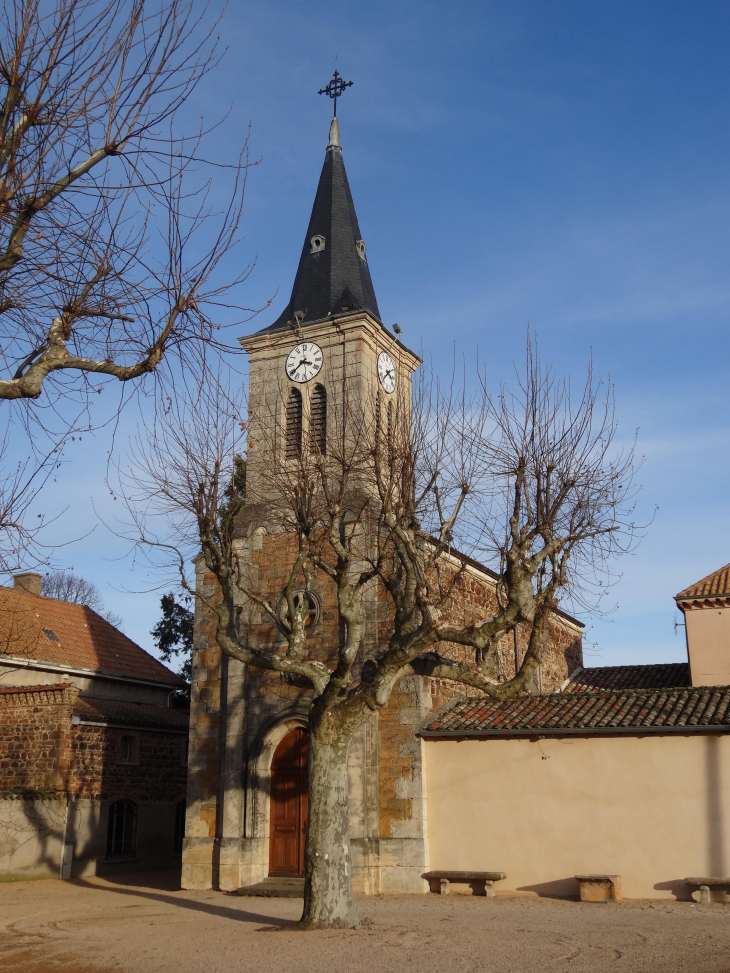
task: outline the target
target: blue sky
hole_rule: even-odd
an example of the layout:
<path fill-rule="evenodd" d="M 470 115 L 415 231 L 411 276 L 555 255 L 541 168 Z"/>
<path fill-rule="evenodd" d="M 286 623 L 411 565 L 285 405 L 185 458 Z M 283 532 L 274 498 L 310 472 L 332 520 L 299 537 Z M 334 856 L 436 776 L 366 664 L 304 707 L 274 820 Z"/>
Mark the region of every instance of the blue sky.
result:
<path fill-rule="evenodd" d="M 407 343 L 439 358 L 478 350 L 494 381 L 511 376 L 513 361 L 522 359 L 527 325 L 537 333 L 540 351 L 560 371 L 581 379 L 591 352 L 597 372 L 615 384 L 622 434 L 628 439 L 639 428 L 641 511 L 657 515 L 637 553 L 623 561 L 613 617 L 588 623 L 588 665 L 678 660 L 685 657 L 683 628 L 674 634 L 674 593 L 730 560 L 728 409 L 730 194 L 728 187 L 729 2 L 514 0 L 438 3 L 268 0 L 230 4 L 221 27 L 229 54 L 188 105 L 191 118 L 229 113 L 217 139 L 222 157 L 241 140 L 250 121 L 252 157 L 260 161 L 249 176 L 243 241 L 230 266 L 257 259 L 239 299 L 253 308 L 275 300 L 248 330 L 273 322 L 288 299 L 326 145 L 331 103 L 317 95 L 335 66 L 354 83 L 338 106 L 344 157 L 381 311 L 386 323 L 400 322 Z M 159 595 L 130 593 L 149 584 L 145 572 L 122 557 L 125 548 L 101 525 L 85 540 L 64 551 L 61 560 L 98 583 L 109 606 L 123 616 L 127 633 L 149 649 Z M 49 509 L 68 507 L 76 524 L 93 524 L 94 508 L 108 519 L 114 506 L 102 484 L 106 433 L 76 443 L 45 502 Z"/>

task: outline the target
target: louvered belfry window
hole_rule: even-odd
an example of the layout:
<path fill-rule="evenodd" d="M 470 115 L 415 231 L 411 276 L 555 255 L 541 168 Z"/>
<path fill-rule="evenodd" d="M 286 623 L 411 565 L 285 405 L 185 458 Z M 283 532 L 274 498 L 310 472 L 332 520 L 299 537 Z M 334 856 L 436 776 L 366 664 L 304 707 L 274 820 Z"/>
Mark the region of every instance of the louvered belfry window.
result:
<path fill-rule="evenodd" d="M 317 383 L 311 396 L 310 417 L 310 434 L 313 452 L 326 455 L 327 430 L 327 400 L 325 387 Z"/>
<path fill-rule="evenodd" d="M 286 414 L 286 428 L 285 451 L 286 459 L 296 459 L 300 457 L 302 444 L 302 395 L 298 389 L 292 388 L 287 399 Z"/>

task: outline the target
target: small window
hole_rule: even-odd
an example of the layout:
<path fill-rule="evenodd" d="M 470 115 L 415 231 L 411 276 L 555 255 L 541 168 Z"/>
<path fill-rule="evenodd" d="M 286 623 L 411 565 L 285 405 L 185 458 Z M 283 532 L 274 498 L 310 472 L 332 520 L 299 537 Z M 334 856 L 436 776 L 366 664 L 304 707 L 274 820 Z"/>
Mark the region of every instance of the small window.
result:
<path fill-rule="evenodd" d="M 130 800 L 121 800 L 112 804 L 109 809 L 107 841 L 107 858 L 131 857 L 136 854 L 137 806 Z"/>
<path fill-rule="evenodd" d="M 118 762 L 122 764 L 135 764 L 139 762 L 138 739 L 132 735 L 123 735 L 120 740 L 118 751 Z"/>
<path fill-rule="evenodd" d="M 325 248 L 325 237 L 319 234 L 312 237 L 310 243 L 311 248 L 310 253 L 322 252 Z"/>
<path fill-rule="evenodd" d="M 302 438 L 302 395 L 298 389 L 292 388 L 287 400 L 286 413 L 286 428 L 285 451 L 286 459 L 297 459 L 301 456 Z"/>
<path fill-rule="evenodd" d="M 327 435 L 327 400 L 325 387 L 317 383 L 311 397 L 310 420 L 310 434 L 312 451 L 321 455 L 326 455 Z"/>
<path fill-rule="evenodd" d="M 183 843 L 185 835 L 186 811 L 186 802 L 183 800 L 176 805 L 175 812 L 175 818 L 174 843 L 173 850 L 175 854 L 181 854 L 183 847 Z"/>
<path fill-rule="evenodd" d="M 364 240 L 356 240 L 356 248 L 357 252 L 361 259 L 366 260 L 366 246 Z"/>
<path fill-rule="evenodd" d="M 50 641 L 59 643 L 60 645 L 60 640 L 53 630 L 49 629 L 43 629 L 44 633 Z"/>

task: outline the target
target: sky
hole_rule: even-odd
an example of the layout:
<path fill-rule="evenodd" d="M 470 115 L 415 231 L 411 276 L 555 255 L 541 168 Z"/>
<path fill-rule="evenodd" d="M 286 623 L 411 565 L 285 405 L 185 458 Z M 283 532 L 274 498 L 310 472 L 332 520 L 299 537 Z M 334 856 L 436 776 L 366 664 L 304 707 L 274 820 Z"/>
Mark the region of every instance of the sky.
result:
<path fill-rule="evenodd" d="M 337 104 L 344 158 L 383 320 L 400 324 L 406 344 L 439 361 L 479 352 L 492 381 L 509 380 L 523 357 L 527 328 L 536 334 L 541 356 L 575 381 L 581 381 L 591 355 L 596 374 L 614 383 L 622 441 L 638 432 L 640 517 L 651 523 L 634 554 L 621 560 L 613 615 L 586 621 L 585 662 L 591 666 L 685 660 L 684 630 L 672 596 L 730 560 L 728 331 L 730 230 L 729 152 L 730 2 L 681 0 L 485 0 L 354 2 L 346 0 L 235 2 L 223 13 L 220 33 L 228 50 L 219 68 L 203 82 L 185 109 L 191 118 L 221 119 L 214 150 L 226 158 L 250 131 L 251 158 L 241 246 L 229 259 L 232 272 L 255 260 L 239 302 L 253 308 L 273 303 L 240 333 L 269 325 L 288 301 L 327 141 L 332 103 L 317 95 L 336 67 L 353 84 Z M 153 579 L 109 528 L 116 506 L 102 482 L 110 435 L 103 430 L 74 444 L 43 499 L 45 511 L 66 511 L 52 529 L 57 542 L 91 531 L 58 553 L 59 563 L 95 581 L 130 637 L 149 650 L 160 603 Z M 119 436 L 132 432 L 138 416 L 126 413 Z"/>

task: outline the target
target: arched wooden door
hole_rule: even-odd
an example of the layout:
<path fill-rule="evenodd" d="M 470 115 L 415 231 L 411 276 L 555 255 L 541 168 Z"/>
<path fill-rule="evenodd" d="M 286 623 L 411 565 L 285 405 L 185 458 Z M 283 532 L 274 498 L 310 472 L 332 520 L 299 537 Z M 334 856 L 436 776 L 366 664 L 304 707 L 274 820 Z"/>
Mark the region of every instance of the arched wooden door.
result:
<path fill-rule="evenodd" d="M 270 840 L 269 875 L 300 876 L 304 874 L 304 850 L 307 814 L 308 779 L 307 770 L 308 740 L 305 729 L 297 728 L 286 735 L 276 748 L 271 765 Z"/>

